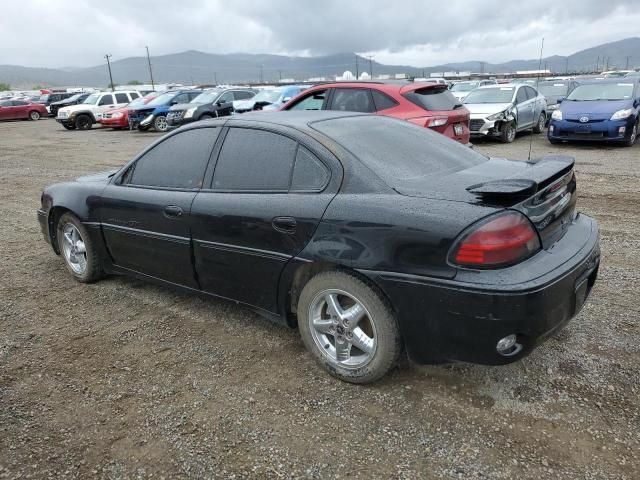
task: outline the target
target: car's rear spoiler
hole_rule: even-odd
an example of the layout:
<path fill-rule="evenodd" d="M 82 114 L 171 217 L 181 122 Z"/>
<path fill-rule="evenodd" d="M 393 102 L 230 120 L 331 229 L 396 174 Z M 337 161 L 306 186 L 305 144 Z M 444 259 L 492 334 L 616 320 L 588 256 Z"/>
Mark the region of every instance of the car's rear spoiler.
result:
<path fill-rule="evenodd" d="M 484 198 L 489 197 L 497 199 L 519 197 L 530 197 L 573 169 L 575 162 L 573 157 L 558 155 L 549 155 L 526 162 L 529 167 L 515 176 L 472 185 L 465 189 L 469 192 Z"/>

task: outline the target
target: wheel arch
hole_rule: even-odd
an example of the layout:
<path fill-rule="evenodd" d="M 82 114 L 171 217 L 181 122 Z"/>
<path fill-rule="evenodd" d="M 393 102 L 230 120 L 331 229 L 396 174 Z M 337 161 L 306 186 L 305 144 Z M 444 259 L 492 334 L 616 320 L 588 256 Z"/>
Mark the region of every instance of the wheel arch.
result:
<path fill-rule="evenodd" d="M 78 215 L 70 209 L 64 206 L 54 206 L 49 210 L 48 221 L 48 230 L 50 242 L 53 249 L 58 256 L 60 253 L 57 240 L 57 226 L 60 218 L 66 213 L 70 213 L 76 216 Z"/>
<path fill-rule="evenodd" d="M 342 264 L 319 260 L 320 261 L 302 262 L 297 262 L 290 264 L 281 277 L 279 297 L 281 309 L 281 313 L 287 325 L 292 328 L 297 328 L 298 319 L 297 314 L 297 304 L 301 293 L 308 281 L 316 275 L 323 272 L 332 271 L 340 271 L 346 273 L 355 277 L 362 281 L 379 294 L 396 314 L 394 307 L 385 291 L 369 277 L 361 273 L 357 270 Z"/>

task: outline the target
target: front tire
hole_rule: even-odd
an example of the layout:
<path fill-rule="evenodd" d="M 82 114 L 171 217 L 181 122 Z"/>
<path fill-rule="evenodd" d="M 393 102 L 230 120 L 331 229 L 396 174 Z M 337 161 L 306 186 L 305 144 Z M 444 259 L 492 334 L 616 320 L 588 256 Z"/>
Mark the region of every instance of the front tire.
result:
<path fill-rule="evenodd" d="M 63 127 L 68 130 L 75 130 L 76 128 L 75 124 L 70 124 L 62 123 Z"/>
<path fill-rule="evenodd" d="M 386 301 L 378 292 L 358 278 L 348 273 L 339 271 L 328 271 L 314 276 L 305 286 L 300 295 L 297 311 L 300 334 L 306 347 L 318 364 L 328 371 L 331 375 L 343 381 L 360 384 L 373 382 L 381 378 L 398 362 L 402 349 L 402 343 L 395 315 Z"/>
<path fill-rule="evenodd" d="M 624 145 L 627 147 L 632 147 L 636 143 L 638 134 L 638 122 L 636 122 L 633 127 L 630 135 L 629 139 L 625 141 Z"/>
<path fill-rule="evenodd" d="M 201 121 L 209 120 L 215 117 L 211 116 L 213 115 L 207 114 L 205 113 L 200 116 L 198 120 Z"/>
<path fill-rule="evenodd" d="M 91 240 L 86 228 L 75 215 L 68 213 L 64 213 L 60 218 L 57 225 L 57 236 L 58 248 L 65 262 L 66 267 L 71 274 L 73 278 L 82 283 L 88 283 L 96 281 L 103 276 L 100 259 L 96 249 Z"/>
<path fill-rule="evenodd" d="M 516 137 L 516 127 L 515 122 L 505 122 L 501 128 L 500 139 L 503 143 L 513 143 Z"/>
<path fill-rule="evenodd" d="M 546 113 L 542 112 L 539 117 L 537 124 L 534 126 L 533 131 L 534 133 L 539 134 L 543 132 L 546 124 Z"/>
<path fill-rule="evenodd" d="M 158 115 L 154 120 L 153 125 L 155 130 L 159 132 L 166 132 L 168 129 L 168 124 L 166 118 L 166 116 L 162 115 Z"/>
<path fill-rule="evenodd" d="M 93 122 L 93 121 L 89 115 L 83 114 L 79 114 L 81 115 L 78 115 L 75 121 L 75 125 L 76 129 L 81 130 L 88 130 L 92 128 Z"/>
<path fill-rule="evenodd" d="M 29 112 L 29 118 L 30 120 L 35 121 L 39 120 L 41 116 L 39 112 L 34 110 Z"/>

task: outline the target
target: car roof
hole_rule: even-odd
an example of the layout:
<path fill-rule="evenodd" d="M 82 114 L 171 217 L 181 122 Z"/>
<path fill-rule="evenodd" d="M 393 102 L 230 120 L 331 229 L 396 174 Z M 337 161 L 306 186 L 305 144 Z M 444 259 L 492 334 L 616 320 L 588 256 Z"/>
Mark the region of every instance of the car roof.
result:
<path fill-rule="evenodd" d="M 481 89 L 487 89 L 506 88 L 515 88 L 527 86 L 533 86 L 525 83 L 506 83 L 504 84 L 497 84 L 485 85 L 478 88 Z"/>

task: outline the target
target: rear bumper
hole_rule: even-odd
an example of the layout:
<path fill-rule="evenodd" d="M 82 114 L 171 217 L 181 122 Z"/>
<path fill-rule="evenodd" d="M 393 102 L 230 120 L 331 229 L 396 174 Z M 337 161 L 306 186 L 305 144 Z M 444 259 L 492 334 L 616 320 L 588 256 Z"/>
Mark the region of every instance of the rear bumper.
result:
<path fill-rule="evenodd" d="M 635 119 L 631 116 L 629 119 L 612 121 L 610 120 L 583 124 L 578 122 L 563 120 L 551 120 L 548 132 L 548 138 L 553 140 L 590 141 L 598 141 L 623 142 L 629 138 Z"/>
<path fill-rule="evenodd" d="M 580 214 L 565 236 L 548 251 L 544 251 L 519 265 L 498 271 L 469 272 L 452 280 L 441 280 L 397 273 L 362 271 L 386 293 L 396 311 L 399 324 L 409 357 L 417 363 L 430 363 L 460 361 L 492 365 L 506 364 L 518 360 L 533 350 L 540 343 L 569 322 L 582 308 L 596 280 L 600 259 L 598 228 L 595 220 Z M 501 355 L 495 348 L 499 339 L 515 333 L 521 350 L 510 356 Z M 533 279 L 523 280 L 523 274 L 531 269 L 526 265 L 534 261 L 549 267 L 545 273 Z M 521 269 L 512 275 L 508 273 L 509 269 Z M 493 276 L 493 281 L 483 281 Z"/>

